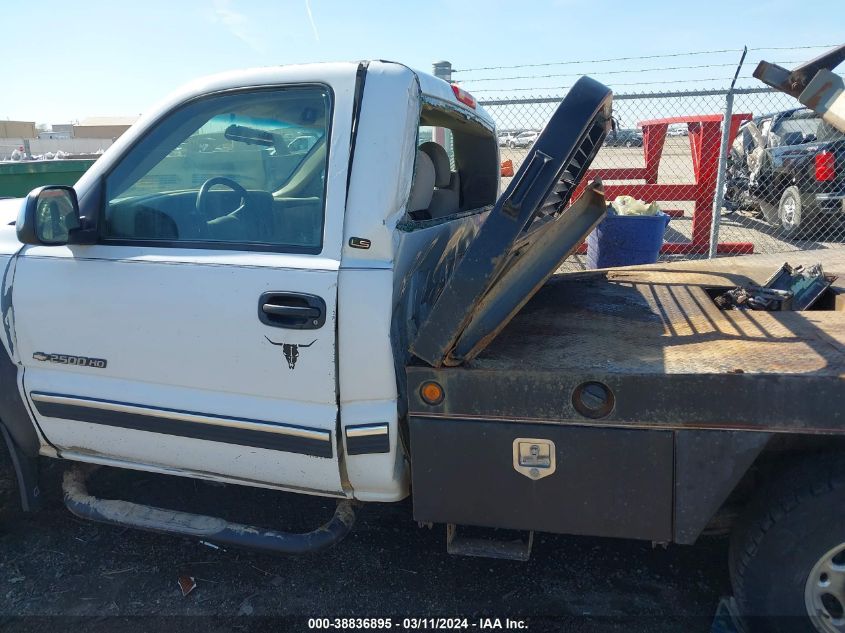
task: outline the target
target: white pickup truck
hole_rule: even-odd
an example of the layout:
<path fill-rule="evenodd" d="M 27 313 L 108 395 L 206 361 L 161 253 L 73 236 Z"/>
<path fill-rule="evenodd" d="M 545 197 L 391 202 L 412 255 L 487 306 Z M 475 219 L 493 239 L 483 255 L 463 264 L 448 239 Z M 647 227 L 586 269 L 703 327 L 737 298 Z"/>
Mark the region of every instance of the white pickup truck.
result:
<path fill-rule="evenodd" d="M 146 115 L 111 147 L 74 187 L 41 187 L 23 201 L 1 201 L 2 340 L 0 418 L 26 510 L 39 506 L 38 459 L 59 458 L 83 464 L 68 468 L 64 481 L 65 502 L 74 514 L 91 519 L 278 552 L 305 552 L 335 543 L 351 529 L 359 502 L 395 502 L 412 493 L 415 520 L 445 525 L 450 552 L 527 558 L 533 530 L 692 544 L 703 532 L 733 527 L 732 575 L 740 608 L 761 615 L 799 614 L 802 627 L 826 631 L 845 616 L 843 410 L 845 362 L 841 286 L 834 282 L 810 312 L 721 311 L 712 300 L 718 290 L 765 279 L 773 262 L 744 258 L 562 275 L 554 272 L 606 213 L 601 183 L 590 183 L 573 203 L 574 193 L 610 127 L 612 95 L 605 86 L 584 77 L 570 90 L 501 196 L 496 125 L 469 93 L 401 64 L 377 61 L 267 68 L 219 75 L 190 84 Z M 104 465 L 338 498 L 338 512 L 325 524 L 306 534 L 293 534 L 90 495 L 85 484 L 92 465 Z M 845 272 L 845 259 L 835 250 L 821 256 L 827 273 Z M 479 527 L 523 531 L 524 539 L 478 537 Z M 755 626 L 784 631 L 780 618 L 755 620 Z"/>

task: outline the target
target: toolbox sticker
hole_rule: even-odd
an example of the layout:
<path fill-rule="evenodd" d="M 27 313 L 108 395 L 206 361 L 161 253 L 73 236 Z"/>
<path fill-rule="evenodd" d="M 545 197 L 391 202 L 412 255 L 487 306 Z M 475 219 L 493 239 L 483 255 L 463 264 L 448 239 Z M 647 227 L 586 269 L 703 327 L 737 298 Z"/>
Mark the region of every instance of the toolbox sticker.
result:
<path fill-rule="evenodd" d="M 288 364 L 289 369 L 293 370 L 294 369 L 299 357 L 299 348 L 307 348 L 313 345 L 316 341 L 316 339 L 308 344 L 298 344 L 280 343 L 274 342 L 265 336 L 266 339 L 273 345 L 282 347 L 285 358 Z"/>

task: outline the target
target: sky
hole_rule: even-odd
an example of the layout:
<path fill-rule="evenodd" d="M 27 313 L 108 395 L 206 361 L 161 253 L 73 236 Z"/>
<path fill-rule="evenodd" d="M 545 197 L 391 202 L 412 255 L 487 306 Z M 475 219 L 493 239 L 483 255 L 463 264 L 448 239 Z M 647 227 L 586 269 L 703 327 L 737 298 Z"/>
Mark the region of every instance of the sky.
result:
<path fill-rule="evenodd" d="M 751 85 L 750 73 L 759 59 L 796 63 L 814 57 L 824 49 L 769 50 L 774 47 L 833 45 L 845 41 L 845 7 L 842 0 L 804 0 L 797 11 L 794 0 L 710 0 L 706 2 L 670 2 L 666 0 L 424 0 L 181 0 L 109 1 L 39 0 L 3 3 L 4 58 L 0 86 L 0 118 L 58 124 L 94 116 L 136 116 L 180 85 L 202 75 L 239 68 L 317 61 L 391 59 L 430 72 L 433 61 L 450 60 L 457 71 L 453 78 L 481 99 L 507 95 L 558 94 L 580 74 L 591 74 L 623 93 L 662 87 L 721 86 L 729 82 L 743 45 L 751 48 L 739 82 Z M 525 68 L 474 69 L 527 64 L 550 64 Z M 676 56 L 614 61 L 598 60 L 659 55 Z M 678 54 L 702 51 L 726 51 L 693 55 Z"/>

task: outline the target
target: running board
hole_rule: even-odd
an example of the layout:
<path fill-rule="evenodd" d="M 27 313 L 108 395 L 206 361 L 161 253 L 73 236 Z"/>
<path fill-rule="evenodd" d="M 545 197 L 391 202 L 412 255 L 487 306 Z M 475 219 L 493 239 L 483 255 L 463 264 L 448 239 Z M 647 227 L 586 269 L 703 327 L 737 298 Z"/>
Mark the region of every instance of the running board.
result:
<path fill-rule="evenodd" d="M 64 501 L 67 508 L 78 517 L 102 523 L 200 539 L 215 544 L 285 554 L 299 554 L 326 549 L 343 539 L 350 532 L 355 520 L 355 511 L 350 500 L 339 500 L 333 517 L 325 524 L 308 533 L 292 533 L 275 531 L 226 521 L 220 518 L 165 509 L 119 500 L 101 499 L 88 494 L 86 481 L 94 469 L 85 466 L 77 465 L 65 472 L 63 482 Z"/>

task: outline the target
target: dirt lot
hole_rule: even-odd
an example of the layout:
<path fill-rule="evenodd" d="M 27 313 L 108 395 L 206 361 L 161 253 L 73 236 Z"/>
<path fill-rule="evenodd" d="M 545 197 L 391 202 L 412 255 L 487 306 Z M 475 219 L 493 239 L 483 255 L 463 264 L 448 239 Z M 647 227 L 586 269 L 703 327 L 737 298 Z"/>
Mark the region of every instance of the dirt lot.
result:
<path fill-rule="evenodd" d="M 6 630 L 77 630 L 110 631 L 137 630 L 308 630 L 308 617 L 393 617 L 398 631 L 403 617 L 452 616 L 467 617 L 471 627 L 482 618 L 527 618 L 530 631 L 708 631 L 719 596 L 728 593 L 725 539 L 707 538 L 694 547 L 671 546 L 653 549 L 650 543 L 592 538 L 537 535 L 530 563 L 447 556 L 443 526 L 420 528 L 412 520 L 410 502 L 365 506 L 351 536 L 333 550 L 297 558 L 212 549 L 191 540 L 83 522 L 64 509 L 59 490 L 63 464 L 49 461 L 41 479 L 47 505 L 38 515 L 20 513 L 11 474 L 5 466 L 0 484 L 0 625 Z M 307 529 L 330 515 L 334 502 L 268 491 L 215 485 L 179 478 L 104 469 L 93 478 L 92 493 L 206 512 L 223 512 L 229 518 L 280 528 Z M 194 576 L 198 587 L 184 598 L 176 583 L 180 575 Z"/>

